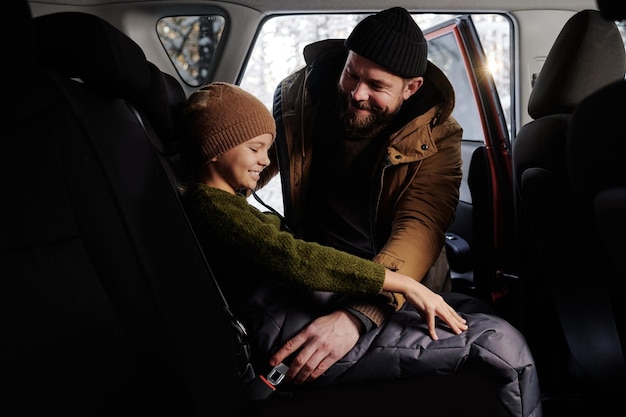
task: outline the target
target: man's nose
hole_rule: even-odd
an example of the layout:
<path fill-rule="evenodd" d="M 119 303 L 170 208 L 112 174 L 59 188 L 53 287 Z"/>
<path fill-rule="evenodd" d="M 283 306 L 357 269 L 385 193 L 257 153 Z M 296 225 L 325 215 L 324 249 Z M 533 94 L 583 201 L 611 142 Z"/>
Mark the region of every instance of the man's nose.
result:
<path fill-rule="evenodd" d="M 358 82 L 353 90 L 351 94 L 353 99 L 356 101 L 365 101 L 369 99 L 369 89 L 365 83 L 359 82 Z"/>

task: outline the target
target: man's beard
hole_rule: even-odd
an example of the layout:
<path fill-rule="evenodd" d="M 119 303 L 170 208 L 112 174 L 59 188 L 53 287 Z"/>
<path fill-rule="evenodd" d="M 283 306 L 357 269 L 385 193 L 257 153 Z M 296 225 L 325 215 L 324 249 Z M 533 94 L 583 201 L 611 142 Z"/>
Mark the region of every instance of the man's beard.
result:
<path fill-rule="evenodd" d="M 389 112 L 388 108 L 382 108 L 370 106 L 368 102 L 357 102 L 352 99 L 351 95 L 339 90 L 340 100 L 340 112 L 339 116 L 345 128 L 346 134 L 349 139 L 370 139 L 375 137 L 388 126 L 399 110 L 400 106 L 393 112 Z M 356 114 L 347 109 L 350 103 L 355 107 L 362 110 L 368 110 L 370 114 L 362 115 Z"/>

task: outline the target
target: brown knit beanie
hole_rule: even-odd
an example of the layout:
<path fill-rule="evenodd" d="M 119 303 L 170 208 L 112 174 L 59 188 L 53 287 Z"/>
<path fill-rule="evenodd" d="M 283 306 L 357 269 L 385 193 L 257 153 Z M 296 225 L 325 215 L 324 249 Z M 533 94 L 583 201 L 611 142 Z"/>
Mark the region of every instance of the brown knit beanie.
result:
<path fill-rule="evenodd" d="M 426 70 L 427 62 L 427 42 L 421 30 L 406 9 L 399 7 L 393 7 L 367 17 L 357 24 L 353 31 L 345 41 L 345 46 L 356 53 L 378 64 L 399 76 L 405 78 L 422 76 Z"/>
<path fill-rule="evenodd" d="M 181 127 L 193 152 L 200 152 L 198 156 L 194 158 L 200 165 L 242 143 L 262 134 L 269 133 L 274 140 L 276 133 L 275 121 L 266 106 L 257 98 L 243 89 L 235 85 L 221 82 L 216 82 L 207 85 L 194 92 L 187 100 L 182 110 Z"/>

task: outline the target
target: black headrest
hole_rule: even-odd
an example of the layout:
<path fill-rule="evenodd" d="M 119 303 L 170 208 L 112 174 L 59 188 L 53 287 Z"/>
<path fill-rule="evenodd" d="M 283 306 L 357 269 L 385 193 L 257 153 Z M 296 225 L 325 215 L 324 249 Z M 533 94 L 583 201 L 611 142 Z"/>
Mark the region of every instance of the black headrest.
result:
<path fill-rule="evenodd" d="M 601 14 L 605 19 L 615 21 L 620 21 L 626 19 L 626 2 L 623 0 L 597 0 L 598 9 L 600 10 Z"/>
<path fill-rule="evenodd" d="M 160 71 L 155 65 L 148 61 L 142 49 L 129 37 L 111 24 L 97 16 L 79 12 L 60 12 L 33 18 L 40 64 L 66 77 L 82 80 L 86 87 L 106 97 L 126 99 L 148 117 L 150 123 L 162 141 L 170 141 L 174 136 L 175 111 L 185 101 L 185 94 L 179 82 L 171 76 Z"/>
<path fill-rule="evenodd" d="M 20 63 L 20 68 L 27 68 L 35 63 L 34 55 L 35 56 L 34 42 L 32 28 L 32 16 L 29 4 L 27 0 L 19 0 L 14 2 L 15 13 L 11 13 L 11 17 L 6 21 L 8 33 L 20 33 L 20 42 L 9 42 L 4 46 L 14 45 L 14 48 L 11 48 L 11 58 Z M 4 54 L 8 57 L 6 48 Z"/>
<path fill-rule="evenodd" d="M 530 116 L 535 119 L 549 114 L 570 113 L 579 102 L 591 93 L 608 84 L 623 78 L 626 71 L 626 54 L 620 33 L 614 22 L 603 19 L 598 10 L 584 10 L 577 13 L 567 21 L 557 38 L 548 55 L 530 96 L 528 108 Z"/>
<path fill-rule="evenodd" d="M 34 18 L 38 49 L 38 58 L 41 65 L 59 72 L 68 77 L 80 79 L 91 88 L 116 97 L 136 97 L 150 86 L 150 68 L 142 50 L 135 42 L 112 25 L 97 16 L 78 12 L 59 12 Z"/>
<path fill-rule="evenodd" d="M 27 0 L 17 0 L 13 6 L 14 11 L 6 20 L 4 24 L 9 25 L 5 29 L 8 33 L 19 34 L 19 41 L 5 42 L 3 46 L 3 55 L 12 61 L 19 64 L 19 70 L 13 71 L 11 76 L 31 81 L 36 78 L 31 75 L 35 69 L 36 63 L 36 58 L 33 33 L 32 28 L 32 17 L 30 8 Z M 13 103 L 15 99 L 24 94 L 24 89 L 26 84 L 17 81 L 5 83 L 3 87 L 2 102 Z M 8 65 L 4 61 L 3 65 Z"/>

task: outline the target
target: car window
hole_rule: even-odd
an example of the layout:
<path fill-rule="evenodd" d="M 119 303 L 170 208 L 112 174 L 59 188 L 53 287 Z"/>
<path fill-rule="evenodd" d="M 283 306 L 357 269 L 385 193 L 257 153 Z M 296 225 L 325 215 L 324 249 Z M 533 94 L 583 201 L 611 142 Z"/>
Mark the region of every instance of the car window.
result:
<path fill-rule="evenodd" d="M 242 87 L 256 95 L 271 109 L 274 90 L 278 83 L 290 73 L 304 65 L 302 53 L 304 46 L 315 41 L 330 38 L 345 38 L 365 15 L 347 14 L 349 15 L 315 15 L 281 16 L 268 19 L 262 27 L 240 83 Z M 499 14 L 475 14 L 472 18 L 483 44 L 489 63 L 489 69 L 492 73 L 501 98 L 510 101 L 510 27 L 508 19 Z M 462 78 L 466 76 L 462 59 L 454 40 L 449 38 L 437 39 L 437 45 L 429 43 L 429 59 L 439 66 L 446 74 L 457 90 L 461 89 L 458 95 L 462 97 L 468 92 L 469 83 Z M 456 15 L 436 14 L 413 14 L 414 19 L 424 31 L 456 17 Z M 471 109 L 463 104 L 459 113 L 468 115 L 458 119 L 467 119 L 468 123 L 475 118 L 477 109 Z M 469 129 L 467 139 L 482 140 L 482 136 L 477 134 L 475 129 Z M 502 103 L 505 112 L 510 111 L 510 103 Z"/>
<path fill-rule="evenodd" d="M 444 35 L 428 41 L 429 45 L 428 52 L 429 60 L 436 64 L 446 75 L 453 86 L 455 91 L 456 101 L 453 115 L 463 128 L 463 139 L 484 142 L 484 134 L 476 100 L 470 99 L 474 96 L 466 68 L 463 64 L 463 57 L 459 49 L 453 32 L 449 32 Z"/>
<path fill-rule="evenodd" d="M 277 16 L 266 20 L 259 33 L 240 83 L 242 87 L 261 99 L 271 111 L 274 91 L 279 82 L 285 77 L 304 65 L 303 50 L 306 45 L 322 39 L 347 37 L 357 23 L 367 15 L 361 14 L 334 14 L 322 15 Z M 463 58 L 452 33 L 429 40 L 429 59 L 445 72 L 456 90 L 457 102 L 453 115 L 464 128 L 464 140 L 483 142 L 485 138 L 479 115 L 478 101 L 473 99 L 474 95 Z M 506 121 L 511 121 L 511 71 L 511 25 L 509 19 L 499 14 L 472 14 L 472 18 L 481 42 L 498 91 Z M 277 176 L 258 193 L 262 200 L 282 214 L 283 207 L 280 178 Z M 457 17 L 449 14 L 413 14 L 414 19 L 425 32 Z M 249 198 L 250 203 L 264 209 L 255 199 Z"/>
<path fill-rule="evenodd" d="M 159 20 L 157 24 L 157 34 L 170 59 L 183 81 L 189 85 L 195 87 L 209 82 L 214 62 L 213 58 L 225 29 L 226 22 L 224 17 L 220 15 L 206 15 L 204 16 L 182 16 L 166 17 Z"/>

